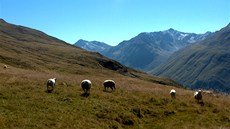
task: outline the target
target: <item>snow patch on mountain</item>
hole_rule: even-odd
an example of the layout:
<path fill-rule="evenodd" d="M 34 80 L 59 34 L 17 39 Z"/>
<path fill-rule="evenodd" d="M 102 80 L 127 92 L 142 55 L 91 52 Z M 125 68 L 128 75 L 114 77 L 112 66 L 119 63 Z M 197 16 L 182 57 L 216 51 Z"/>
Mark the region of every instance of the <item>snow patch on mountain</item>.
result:
<path fill-rule="evenodd" d="M 80 39 L 82 40 L 78 40 L 74 45 L 82 48 L 88 51 L 98 52 L 101 53 L 101 52 L 106 50 L 112 47 L 112 46 L 109 45 L 105 43 L 96 41 L 88 41 L 84 40 Z"/>

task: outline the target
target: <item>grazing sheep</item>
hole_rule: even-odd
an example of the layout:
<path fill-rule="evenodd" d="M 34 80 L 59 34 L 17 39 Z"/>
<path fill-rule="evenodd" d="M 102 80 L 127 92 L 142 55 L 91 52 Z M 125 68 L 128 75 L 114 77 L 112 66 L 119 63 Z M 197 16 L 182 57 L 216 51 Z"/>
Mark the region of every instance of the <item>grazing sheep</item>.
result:
<path fill-rule="evenodd" d="M 210 90 L 203 90 L 202 92 L 203 94 L 212 95 L 214 94 L 214 92 Z"/>
<path fill-rule="evenodd" d="M 202 103 L 202 92 L 203 91 L 199 90 L 194 93 L 194 97 L 197 101 L 197 103 Z"/>
<path fill-rule="evenodd" d="M 173 88 L 170 92 L 171 98 L 176 99 L 176 92 Z"/>
<path fill-rule="evenodd" d="M 5 66 L 2 68 L 6 69 L 7 67 L 7 65 L 3 65 Z"/>
<path fill-rule="evenodd" d="M 84 80 L 81 82 L 81 86 L 84 92 L 82 95 L 85 96 L 89 96 L 90 92 L 90 89 L 92 84 L 90 80 Z"/>
<path fill-rule="evenodd" d="M 112 91 L 116 89 L 115 86 L 115 82 L 112 80 L 105 80 L 103 84 L 104 86 L 104 90 L 107 91 L 107 88 L 111 88 L 112 90 Z"/>
<path fill-rule="evenodd" d="M 50 93 L 53 91 L 56 81 L 56 78 L 52 78 L 54 79 L 48 79 L 47 84 L 47 92 Z"/>

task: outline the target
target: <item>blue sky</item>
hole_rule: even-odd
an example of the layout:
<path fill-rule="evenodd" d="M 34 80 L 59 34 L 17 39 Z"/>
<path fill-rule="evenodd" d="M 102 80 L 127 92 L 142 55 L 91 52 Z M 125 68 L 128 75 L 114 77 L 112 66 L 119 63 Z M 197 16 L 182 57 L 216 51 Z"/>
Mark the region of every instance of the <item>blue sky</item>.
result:
<path fill-rule="evenodd" d="M 226 26 L 230 21 L 230 0 L 0 0 L 0 18 L 3 18 L 7 22 L 40 30 L 48 34 L 72 44 L 81 39 L 92 41 L 93 40 L 101 41 L 111 45 L 116 45 L 124 40 L 128 40 L 142 32 L 150 32 L 166 30 L 170 28 L 173 28 L 179 31 L 185 32 L 204 33 L 207 31 L 216 31 Z"/>

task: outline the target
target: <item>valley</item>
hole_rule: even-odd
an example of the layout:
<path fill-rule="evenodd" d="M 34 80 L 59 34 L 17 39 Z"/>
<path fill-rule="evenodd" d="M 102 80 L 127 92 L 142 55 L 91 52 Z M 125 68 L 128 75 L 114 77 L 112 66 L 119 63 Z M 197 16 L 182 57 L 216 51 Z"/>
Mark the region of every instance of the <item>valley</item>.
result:
<path fill-rule="evenodd" d="M 225 94 L 216 93 L 208 94 L 203 94 L 204 105 L 198 104 L 193 96 L 194 90 L 187 89 L 170 79 L 151 75 L 145 73 L 128 67 L 94 52 L 89 52 L 82 49 L 66 43 L 54 37 L 52 37 L 40 31 L 29 28 L 8 23 L 0 19 L 0 119 L 0 125 L 2 129 L 19 128 L 27 129 L 36 128 L 48 129 L 52 128 L 59 129 L 67 128 L 88 129 L 92 128 L 109 129 L 148 129 L 156 128 L 160 129 L 169 128 L 190 128 L 203 129 L 230 128 L 230 96 Z M 80 82 L 84 79 L 88 79 L 92 81 L 92 86 L 90 96 L 86 97 L 81 96 L 83 92 L 80 86 Z M 107 79 L 113 79 L 116 83 L 116 90 L 113 92 L 104 92 L 102 82 Z M 52 93 L 46 93 L 46 83 L 47 79 L 57 77 L 57 85 Z M 169 93 L 171 89 L 175 89 L 177 93 L 176 99 L 172 99 Z M 7 64 L 7 68 L 3 67 Z"/>
<path fill-rule="evenodd" d="M 229 93 L 230 91 L 229 69 L 230 65 L 229 60 L 230 60 L 229 55 L 229 25 L 216 32 L 207 32 L 203 34 L 187 33 L 178 31 L 171 28 L 167 30 L 163 31 L 153 32 L 143 32 L 129 40 L 121 42 L 116 46 L 106 49 L 103 51 L 98 51 L 103 55 L 118 61 L 127 66 L 155 75 L 169 78 L 179 83 L 185 87 L 192 89 L 200 89 L 213 90 L 219 92 Z M 90 46 L 92 42 L 87 42 L 87 45 Z M 86 50 L 92 51 L 91 50 L 86 48 Z"/>

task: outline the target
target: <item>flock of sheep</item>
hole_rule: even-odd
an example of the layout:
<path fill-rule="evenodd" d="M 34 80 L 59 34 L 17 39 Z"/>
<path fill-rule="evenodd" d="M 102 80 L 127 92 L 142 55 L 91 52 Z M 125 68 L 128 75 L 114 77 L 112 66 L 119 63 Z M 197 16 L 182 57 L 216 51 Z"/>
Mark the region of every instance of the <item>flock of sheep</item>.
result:
<path fill-rule="evenodd" d="M 81 86 L 83 90 L 83 95 L 85 96 L 89 96 L 91 87 L 92 85 L 91 81 L 86 79 L 85 81 L 84 79 L 81 83 Z M 112 80 L 106 80 L 103 82 L 104 90 L 105 91 L 107 91 L 108 88 L 111 88 L 112 91 L 116 89 L 116 85 L 114 81 Z M 56 82 L 56 78 L 51 78 L 53 79 L 48 79 L 47 84 L 47 92 L 51 93 L 53 90 Z M 199 90 L 194 93 L 194 97 L 197 101 L 197 103 L 203 104 L 202 97 L 202 92 L 203 91 Z M 176 99 L 176 90 L 174 89 L 173 88 L 170 92 L 170 94 L 172 99 Z"/>
<path fill-rule="evenodd" d="M 81 86 L 84 92 L 83 93 L 84 96 L 89 96 L 92 83 L 91 82 L 91 81 L 86 79 L 81 82 Z M 104 90 L 105 91 L 109 90 L 107 89 L 110 88 L 113 92 L 116 88 L 116 85 L 114 81 L 112 80 L 106 80 L 103 82 Z M 55 85 L 56 81 L 56 78 L 50 78 L 52 79 L 48 79 L 47 83 L 46 87 L 47 85 L 47 92 L 50 93 L 54 90 Z M 197 103 L 202 104 L 204 104 L 202 98 L 202 92 L 203 91 L 199 90 L 194 93 L 194 97 L 197 101 Z M 170 92 L 171 97 L 172 99 L 176 99 L 176 90 L 174 89 L 173 88 Z M 3 68 L 5 69 L 9 66 L 5 65 L 4 66 Z"/>
<path fill-rule="evenodd" d="M 85 96 L 89 96 L 91 87 L 92 85 L 91 81 L 86 79 L 87 80 L 83 80 L 81 83 L 81 86 L 83 90 L 83 95 Z M 109 90 L 107 89 L 110 88 L 113 92 L 116 88 L 116 85 L 114 81 L 112 80 L 106 80 L 103 82 L 104 90 L 105 91 Z M 47 92 L 50 93 L 52 92 L 55 86 L 56 80 L 56 78 L 50 78 L 52 79 L 48 79 L 47 84 Z"/>
<path fill-rule="evenodd" d="M 194 93 L 194 98 L 198 101 L 196 102 L 202 105 L 204 104 L 202 98 L 202 92 L 203 91 L 199 90 Z M 176 99 L 176 90 L 172 89 L 170 92 L 171 97 L 172 99 Z"/>

